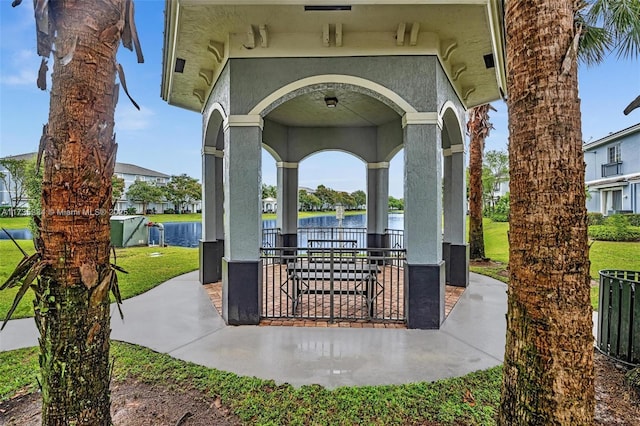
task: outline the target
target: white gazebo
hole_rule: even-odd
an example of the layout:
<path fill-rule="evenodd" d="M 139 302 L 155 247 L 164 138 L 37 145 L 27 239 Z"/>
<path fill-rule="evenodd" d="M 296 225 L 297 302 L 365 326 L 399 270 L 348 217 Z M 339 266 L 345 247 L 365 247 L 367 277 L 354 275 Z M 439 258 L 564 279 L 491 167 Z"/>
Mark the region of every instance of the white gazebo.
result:
<path fill-rule="evenodd" d="M 281 247 L 297 247 L 298 165 L 306 157 L 321 150 L 343 150 L 361 159 L 367 172 L 367 248 L 384 250 L 386 243 L 389 161 L 404 148 L 405 211 L 403 281 L 404 317 L 409 328 L 439 328 L 444 318 L 444 283 L 465 287 L 468 282 L 468 251 L 465 227 L 465 110 L 502 98 L 505 91 L 504 45 L 501 0 L 452 1 L 387 0 L 313 1 L 284 0 L 278 1 L 168 0 L 166 13 L 162 97 L 169 103 L 203 115 L 203 232 L 200 250 L 200 276 L 203 283 L 223 280 L 223 316 L 229 324 L 258 324 L 262 313 L 261 148 L 268 150 L 278 163 L 277 221 Z"/>

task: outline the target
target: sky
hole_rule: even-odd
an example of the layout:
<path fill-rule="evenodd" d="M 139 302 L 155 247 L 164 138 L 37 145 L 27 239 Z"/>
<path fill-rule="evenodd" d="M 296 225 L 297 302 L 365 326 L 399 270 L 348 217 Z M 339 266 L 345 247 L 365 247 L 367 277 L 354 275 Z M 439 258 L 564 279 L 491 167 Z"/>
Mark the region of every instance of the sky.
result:
<path fill-rule="evenodd" d="M 136 22 L 145 60 L 144 64 L 138 64 L 134 53 L 121 47 L 117 56 L 125 71 L 129 91 L 141 108 L 138 112 L 121 92 L 115 115 L 118 148 L 117 161 L 131 163 L 168 174 L 187 174 L 201 180 L 201 160 L 202 120 L 199 113 L 168 105 L 160 96 L 165 0 L 136 0 Z M 49 93 L 36 88 L 36 78 L 40 60 L 36 53 L 35 26 L 32 1 L 25 1 L 18 7 L 12 9 L 10 0 L 0 0 L 0 157 L 36 151 L 43 125 L 48 121 Z M 611 54 L 604 63 L 596 66 L 579 68 L 579 91 L 582 103 L 582 134 L 585 142 L 592 141 L 640 122 L 640 108 L 626 116 L 621 112 L 630 101 L 640 94 L 640 60 L 622 60 Z M 366 189 L 365 164 L 347 153 L 322 152 L 306 159 L 300 164 L 299 186 L 314 188 L 321 184 L 336 190 L 349 192 Z M 497 110 L 490 115 L 494 128 L 486 142 L 486 150 L 507 150 L 508 136 L 506 103 L 500 101 L 492 103 Z M 392 160 L 390 168 L 390 196 L 403 198 L 403 150 Z M 262 182 L 271 185 L 276 185 L 276 169 L 274 159 L 263 150 Z"/>

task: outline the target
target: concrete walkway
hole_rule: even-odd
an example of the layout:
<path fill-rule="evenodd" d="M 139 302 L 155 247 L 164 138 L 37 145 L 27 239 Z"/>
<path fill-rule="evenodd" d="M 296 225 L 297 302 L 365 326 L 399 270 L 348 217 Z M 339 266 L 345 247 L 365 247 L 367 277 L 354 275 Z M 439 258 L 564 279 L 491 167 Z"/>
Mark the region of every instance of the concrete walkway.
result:
<path fill-rule="evenodd" d="M 434 380 L 461 375 L 500 364 L 503 358 L 505 340 L 506 286 L 501 282 L 476 274 L 471 274 L 471 283 L 454 308 L 440 330 L 378 329 L 226 326 L 199 283 L 197 271 L 173 279 L 144 294 L 124 301 L 122 308 L 126 319 L 121 321 L 116 309 L 112 309 L 112 339 L 138 344 L 180 359 L 240 374 L 274 380 L 278 383 L 287 382 L 295 385 L 318 384 L 331 388 L 346 385 L 395 384 Z M 0 351 L 37 345 L 38 335 L 33 318 L 10 321 L 0 336 Z"/>

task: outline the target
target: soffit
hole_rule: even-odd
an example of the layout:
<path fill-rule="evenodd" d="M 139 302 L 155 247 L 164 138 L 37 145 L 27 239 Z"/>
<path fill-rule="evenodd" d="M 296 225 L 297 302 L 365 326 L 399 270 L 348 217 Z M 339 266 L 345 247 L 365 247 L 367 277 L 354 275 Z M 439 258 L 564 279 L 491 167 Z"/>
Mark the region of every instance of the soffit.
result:
<path fill-rule="evenodd" d="M 351 11 L 305 11 L 302 4 L 263 4 L 245 4 L 248 2 L 225 2 L 237 4 L 212 4 L 206 1 L 184 0 L 175 5 L 174 27 L 165 28 L 166 37 L 163 77 L 163 98 L 171 104 L 197 111 L 201 110 L 214 80 L 228 57 L 343 56 L 396 55 L 437 55 L 462 101 L 467 107 L 482 104 L 501 98 L 498 79 L 502 71 L 485 67 L 483 56 L 492 53 L 501 57 L 501 48 L 495 51 L 487 2 L 479 1 L 447 2 L 419 2 L 423 4 L 354 4 Z M 332 39 L 329 46 L 323 46 L 323 27 L 326 23 L 330 25 Z M 241 41 L 246 38 L 250 25 L 254 32 L 255 47 L 249 48 Z M 407 26 L 403 46 L 398 45 L 396 34 L 402 22 Z M 343 32 L 343 46 L 336 46 L 336 24 L 341 24 Z M 175 58 L 186 60 L 183 74 L 174 72 Z M 410 45 L 411 30 L 415 24 L 419 24 L 419 35 L 414 46 Z M 261 25 L 265 26 L 268 41 L 263 48 L 259 30 Z M 211 41 L 218 43 L 218 58 L 211 50 Z"/>

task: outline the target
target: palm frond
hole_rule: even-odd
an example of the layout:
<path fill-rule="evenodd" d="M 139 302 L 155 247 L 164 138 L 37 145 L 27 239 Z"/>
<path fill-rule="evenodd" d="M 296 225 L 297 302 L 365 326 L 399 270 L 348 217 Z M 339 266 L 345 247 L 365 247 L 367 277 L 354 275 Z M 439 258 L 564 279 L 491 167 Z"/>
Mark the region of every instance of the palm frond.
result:
<path fill-rule="evenodd" d="M 603 28 L 589 25 L 584 23 L 578 47 L 578 59 L 587 65 L 594 65 L 603 62 L 612 46 L 612 38 L 609 32 Z"/>
<path fill-rule="evenodd" d="M 610 50 L 615 51 L 618 57 L 623 57 L 633 59 L 640 56 L 640 0 L 596 0 L 591 2 L 588 8 L 578 14 L 588 25 L 601 27 L 607 33 L 611 40 Z"/>

